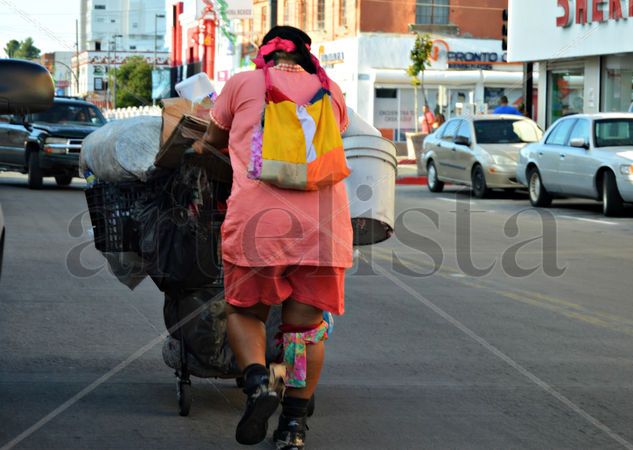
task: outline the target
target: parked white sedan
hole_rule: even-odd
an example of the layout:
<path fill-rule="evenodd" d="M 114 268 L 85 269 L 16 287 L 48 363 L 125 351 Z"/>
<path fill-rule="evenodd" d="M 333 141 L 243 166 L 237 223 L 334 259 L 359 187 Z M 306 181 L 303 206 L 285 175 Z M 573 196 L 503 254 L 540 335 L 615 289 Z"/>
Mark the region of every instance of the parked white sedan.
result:
<path fill-rule="evenodd" d="M 621 213 L 624 202 L 633 202 L 633 113 L 604 113 L 591 115 L 577 115 L 561 118 L 552 125 L 540 142 L 527 146 L 521 151 L 517 171 L 517 179 L 528 187 L 531 205 L 540 207 L 549 206 L 556 195 L 590 198 L 603 201 L 603 211 L 606 216 L 615 216 Z"/>
<path fill-rule="evenodd" d="M 424 140 L 423 147 L 422 164 L 427 170 L 429 191 L 441 192 L 446 182 L 471 186 L 474 195 L 480 198 L 485 196 L 491 188 L 512 189 L 522 187 L 516 180 L 516 167 L 520 149 L 530 142 L 537 142 L 543 133 L 531 119 L 515 115 L 482 115 L 471 117 L 459 117 L 451 119 Z"/>

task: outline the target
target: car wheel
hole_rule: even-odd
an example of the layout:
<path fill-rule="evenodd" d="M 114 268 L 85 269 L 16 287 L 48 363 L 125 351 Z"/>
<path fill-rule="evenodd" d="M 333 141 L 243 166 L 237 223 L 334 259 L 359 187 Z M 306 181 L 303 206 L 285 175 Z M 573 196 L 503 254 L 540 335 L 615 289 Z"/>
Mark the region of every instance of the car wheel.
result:
<path fill-rule="evenodd" d="M 434 161 L 431 160 L 427 167 L 427 171 L 428 187 L 431 192 L 437 193 L 442 192 L 444 187 L 444 183 L 438 179 L 438 175 L 436 167 Z"/>
<path fill-rule="evenodd" d="M 55 176 L 56 184 L 59 186 L 67 186 L 71 184 L 73 177 L 69 175 L 58 175 L 60 176 Z"/>
<path fill-rule="evenodd" d="M 43 177 L 39 159 L 39 154 L 36 150 L 30 153 L 28 160 L 28 187 L 31 189 L 41 189 L 43 182 Z"/>
<path fill-rule="evenodd" d="M 604 173 L 602 193 L 603 200 L 603 214 L 606 216 L 617 216 L 622 214 L 623 206 L 623 201 L 618 190 L 615 176 L 612 171 L 607 171 Z"/>
<path fill-rule="evenodd" d="M 478 198 L 484 198 L 488 194 L 489 190 L 486 183 L 485 176 L 482 166 L 476 165 L 472 172 L 472 178 L 471 182 L 473 195 Z"/>
<path fill-rule="evenodd" d="M 546 207 L 551 205 L 552 201 L 552 197 L 546 190 L 542 183 L 539 170 L 534 167 L 528 172 L 528 185 L 529 197 L 531 205 L 535 207 Z"/>

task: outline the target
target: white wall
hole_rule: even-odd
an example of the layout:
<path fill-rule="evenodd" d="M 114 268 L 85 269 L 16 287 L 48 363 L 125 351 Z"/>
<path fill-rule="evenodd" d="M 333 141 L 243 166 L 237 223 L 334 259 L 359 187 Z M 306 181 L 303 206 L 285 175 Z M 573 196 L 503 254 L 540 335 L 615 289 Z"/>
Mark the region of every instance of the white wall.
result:
<path fill-rule="evenodd" d="M 623 19 L 618 21 L 610 20 L 582 25 L 574 23 L 566 28 L 556 27 L 556 18 L 562 15 L 562 10 L 555 0 L 509 0 L 509 33 L 508 40 L 510 61 L 534 61 L 629 52 L 633 52 L 633 18 Z M 621 2 L 625 18 L 628 14 L 628 1 L 616 0 Z M 609 16 L 609 2 L 605 1 L 602 7 L 607 20 Z M 575 3 L 570 1 L 573 16 L 575 20 Z M 593 2 L 588 0 L 589 18 Z"/>

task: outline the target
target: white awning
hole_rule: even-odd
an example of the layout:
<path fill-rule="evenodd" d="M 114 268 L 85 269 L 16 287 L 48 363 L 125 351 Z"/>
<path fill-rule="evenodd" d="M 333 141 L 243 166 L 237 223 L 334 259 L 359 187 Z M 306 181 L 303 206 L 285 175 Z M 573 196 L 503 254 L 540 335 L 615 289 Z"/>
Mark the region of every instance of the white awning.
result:
<path fill-rule="evenodd" d="M 486 85 L 512 85 L 521 86 L 523 81 L 523 71 L 466 70 L 461 71 L 455 70 L 427 70 L 424 73 L 423 84 L 430 85 L 456 86 L 473 85 L 480 83 Z M 372 78 L 375 84 L 396 85 L 402 84 L 411 85 L 411 77 L 403 70 L 381 69 L 374 69 L 372 72 Z M 535 83 L 537 80 L 537 74 L 535 74 Z"/>

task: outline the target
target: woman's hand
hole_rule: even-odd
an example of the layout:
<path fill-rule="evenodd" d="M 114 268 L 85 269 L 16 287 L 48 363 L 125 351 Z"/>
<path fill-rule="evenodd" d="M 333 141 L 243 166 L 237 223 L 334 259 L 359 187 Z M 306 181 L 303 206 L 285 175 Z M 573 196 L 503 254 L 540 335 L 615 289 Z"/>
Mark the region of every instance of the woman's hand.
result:
<path fill-rule="evenodd" d="M 204 138 L 198 140 L 193 143 L 192 147 L 196 153 L 201 155 L 209 152 L 211 151 L 207 148 L 209 147 Z"/>

